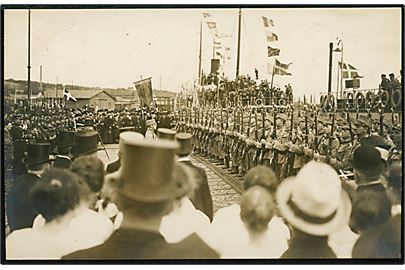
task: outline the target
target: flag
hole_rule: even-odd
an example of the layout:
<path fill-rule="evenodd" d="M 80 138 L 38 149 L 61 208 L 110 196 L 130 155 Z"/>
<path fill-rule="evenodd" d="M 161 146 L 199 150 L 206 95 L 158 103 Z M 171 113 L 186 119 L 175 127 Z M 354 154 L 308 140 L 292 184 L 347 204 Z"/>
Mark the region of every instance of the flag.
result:
<path fill-rule="evenodd" d="M 203 12 L 202 14 L 204 18 L 212 17 L 212 15 L 211 14 L 207 12 Z"/>
<path fill-rule="evenodd" d="M 64 97 L 67 101 L 71 99 L 75 102 L 78 100 L 74 97 L 73 97 L 71 93 L 69 93 L 69 91 L 64 88 Z"/>
<path fill-rule="evenodd" d="M 278 36 L 274 33 L 270 32 L 266 32 L 266 37 L 268 42 L 278 41 Z"/>
<path fill-rule="evenodd" d="M 262 17 L 264 25 L 264 27 L 267 27 L 274 26 L 274 23 L 272 19 L 269 19 L 263 16 Z"/>
<path fill-rule="evenodd" d="M 268 57 L 277 56 L 280 54 L 280 49 L 276 48 L 271 48 L 273 47 L 268 46 Z"/>
<path fill-rule="evenodd" d="M 339 66 L 341 70 L 342 68 L 342 78 L 345 79 L 359 78 L 363 78 L 364 77 L 358 74 L 358 69 L 351 65 L 347 63 L 343 63 L 343 65 L 339 60 Z"/>
<path fill-rule="evenodd" d="M 214 45 L 221 45 L 221 42 L 215 41 L 214 39 L 214 43 L 213 41 Z"/>
<path fill-rule="evenodd" d="M 142 108 L 145 104 L 149 109 L 153 99 L 152 90 L 151 78 L 147 78 L 136 82 L 134 82 L 134 88 L 136 89 Z"/>
<path fill-rule="evenodd" d="M 225 51 L 230 51 L 230 48 L 228 47 L 224 47 Z"/>
<path fill-rule="evenodd" d="M 216 28 L 216 22 L 208 22 L 207 20 L 207 24 L 209 29 L 213 29 Z"/>
<path fill-rule="evenodd" d="M 222 54 L 220 52 L 216 52 L 216 55 L 220 57 L 220 58 L 224 58 Z"/>
<path fill-rule="evenodd" d="M 286 64 L 282 63 L 276 59 L 275 64 L 276 66 L 281 68 L 287 70 L 292 63 L 291 61 L 289 64 Z"/>
<path fill-rule="evenodd" d="M 277 66 L 274 66 L 274 74 L 277 75 L 291 75 L 289 76 L 293 75 L 287 71 L 286 70 L 281 68 Z"/>

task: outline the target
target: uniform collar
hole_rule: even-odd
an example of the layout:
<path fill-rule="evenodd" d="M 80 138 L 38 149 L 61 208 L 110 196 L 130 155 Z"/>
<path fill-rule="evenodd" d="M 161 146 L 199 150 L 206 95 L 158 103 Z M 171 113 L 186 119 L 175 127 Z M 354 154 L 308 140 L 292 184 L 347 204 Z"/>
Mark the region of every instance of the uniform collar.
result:
<path fill-rule="evenodd" d="M 184 157 L 180 157 L 176 160 L 179 162 L 191 161 L 191 158 L 189 154 L 188 156 Z"/>
<path fill-rule="evenodd" d="M 27 174 L 29 174 L 39 177 L 37 178 L 41 178 L 40 172 L 36 171 L 28 170 Z"/>

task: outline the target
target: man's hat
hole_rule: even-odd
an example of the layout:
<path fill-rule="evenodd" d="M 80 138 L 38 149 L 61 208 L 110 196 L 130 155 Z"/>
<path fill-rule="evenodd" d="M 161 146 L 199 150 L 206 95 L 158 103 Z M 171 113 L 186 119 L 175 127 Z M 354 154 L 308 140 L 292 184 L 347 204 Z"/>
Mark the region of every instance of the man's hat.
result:
<path fill-rule="evenodd" d="M 357 125 L 363 126 L 369 128 L 370 128 L 372 124 L 372 120 L 368 117 L 364 115 L 360 115 L 356 122 L 354 123 Z"/>
<path fill-rule="evenodd" d="M 38 143 L 36 144 L 28 144 L 27 147 L 26 157 L 23 161 L 23 163 L 29 165 L 34 165 L 49 162 L 53 160 L 50 157 L 50 144 L 48 143 Z"/>
<path fill-rule="evenodd" d="M 56 146 L 59 148 L 66 148 L 72 146 L 73 146 L 75 139 L 75 132 L 71 131 L 61 130 L 56 137 Z"/>
<path fill-rule="evenodd" d="M 187 155 L 191 153 L 193 148 L 192 143 L 192 134 L 188 133 L 179 133 L 175 135 L 175 138 L 179 145 L 179 150 L 178 148 L 177 154 L 183 155 Z"/>
<path fill-rule="evenodd" d="M 155 124 L 156 124 L 156 123 L 155 119 L 150 119 L 146 120 L 146 125 L 149 126 Z"/>
<path fill-rule="evenodd" d="M 159 128 L 157 134 L 159 139 L 161 139 L 174 140 L 177 132 L 175 130 L 164 128 Z"/>
<path fill-rule="evenodd" d="M 371 146 L 365 146 L 361 145 L 354 151 L 353 156 L 350 162 L 353 168 L 366 173 L 370 175 L 376 176 L 380 175 L 384 172 L 386 168 L 386 164 L 383 160 L 379 151 L 375 147 Z"/>
<path fill-rule="evenodd" d="M 351 204 L 350 199 L 344 190 L 342 189 L 339 177 L 333 168 L 326 164 L 315 161 L 311 161 L 302 168 L 295 177 L 289 178 L 283 181 L 278 188 L 276 195 L 278 206 L 282 217 L 295 228 L 311 235 L 322 236 L 328 235 L 335 231 L 348 222 L 351 211 Z"/>
<path fill-rule="evenodd" d="M 76 156 L 78 156 L 90 154 L 95 152 L 100 149 L 98 149 L 98 132 L 93 130 L 88 130 L 84 129 L 82 130 L 78 130 L 75 134 L 75 144 L 72 151 Z"/>
<path fill-rule="evenodd" d="M 351 141 L 351 135 L 349 130 L 346 130 L 342 132 L 340 136 L 340 142 L 343 143 L 347 143 Z"/>
<path fill-rule="evenodd" d="M 276 115 L 276 119 L 283 119 L 281 120 L 286 121 L 287 120 L 287 116 L 286 118 L 285 114 L 281 113 L 279 113 Z"/>
<path fill-rule="evenodd" d="M 178 148 L 178 144 L 173 141 L 157 139 L 159 140 L 145 140 L 142 134 L 131 132 L 125 132 L 120 134 L 119 151 L 121 155 L 121 166 L 118 177 L 120 184 L 118 193 L 130 199 L 145 202 L 154 202 L 163 201 L 175 198 L 179 193 L 179 188 L 173 177 L 174 164 L 175 160 L 174 158 Z"/>
<path fill-rule="evenodd" d="M 133 132 L 135 131 L 135 127 L 131 126 L 127 127 L 125 127 L 119 128 L 119 132 L 120 134 L 127 131 L 131 131 Z"/>

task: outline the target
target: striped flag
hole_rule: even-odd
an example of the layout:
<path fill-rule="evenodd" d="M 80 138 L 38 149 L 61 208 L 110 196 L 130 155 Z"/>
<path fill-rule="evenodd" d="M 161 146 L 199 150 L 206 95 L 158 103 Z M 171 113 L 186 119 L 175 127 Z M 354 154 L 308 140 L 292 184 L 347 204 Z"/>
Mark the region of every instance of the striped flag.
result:
<path fill-rule="evenodd" d="M 266 27 L 274 26 L 274 23 L 272 19 L 269 19 L 263 16 L 262 16 L 264 27 L 268 28 Z"/>
<path fill-rule="evenodd" d="M 270 32 L 266 32 L 266 37 L 268 42 L 271 42 L 278 41 L 278 36 L 274 33 Z"/>
<path fill-rule="evenodd" d="M 276 48 L 271 48 L 273 47 L 268 46 L 268 57 L 277 56 L 280 54 L 280 49 Z"/>

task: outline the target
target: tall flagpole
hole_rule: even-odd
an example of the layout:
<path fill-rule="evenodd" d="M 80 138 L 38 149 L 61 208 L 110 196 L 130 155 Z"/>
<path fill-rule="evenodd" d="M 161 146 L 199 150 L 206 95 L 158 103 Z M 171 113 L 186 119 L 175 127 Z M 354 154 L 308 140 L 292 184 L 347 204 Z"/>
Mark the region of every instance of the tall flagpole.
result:
<path fill-rule="evenodd" d="M 200 40 L 199 57 L 199 66 L 198 77 L 199 85 L 201 85 L 201 77 L 202 73 L 201 75 L 202 61 L 202 19 L 200 22 Z"/>
<path fill-rule="evenodd" d="M 239 8 L 239 14 L 238 31 L 238 36 L 237 51 L 237 55 L 236 72 L 236 79 L 239 75 L 240 59 L 240 49 L 241 31 L 241 14 L 242 16 L 241 8 Z"/>
<path fill-rule="evenodd" d="M 30 106 L 31 104 L 31 96 L 30 79 L 30 73 L 31 69 L 30 60 L 30 49 L 31 43 L 30 45 L 31 31 L 31 11 L 29 8 L 28 13 L 28 67 L 27 65 L 28 77 L 27 88 L 28 102 Z"/>
<path fill-rule="evenodd" d="M 343 41 L 341 40 L 342 47 L 341 58 L 341 64 L 342 66 L 340 68 L 340 84 L 341 98 L 343 95 Z"/>

